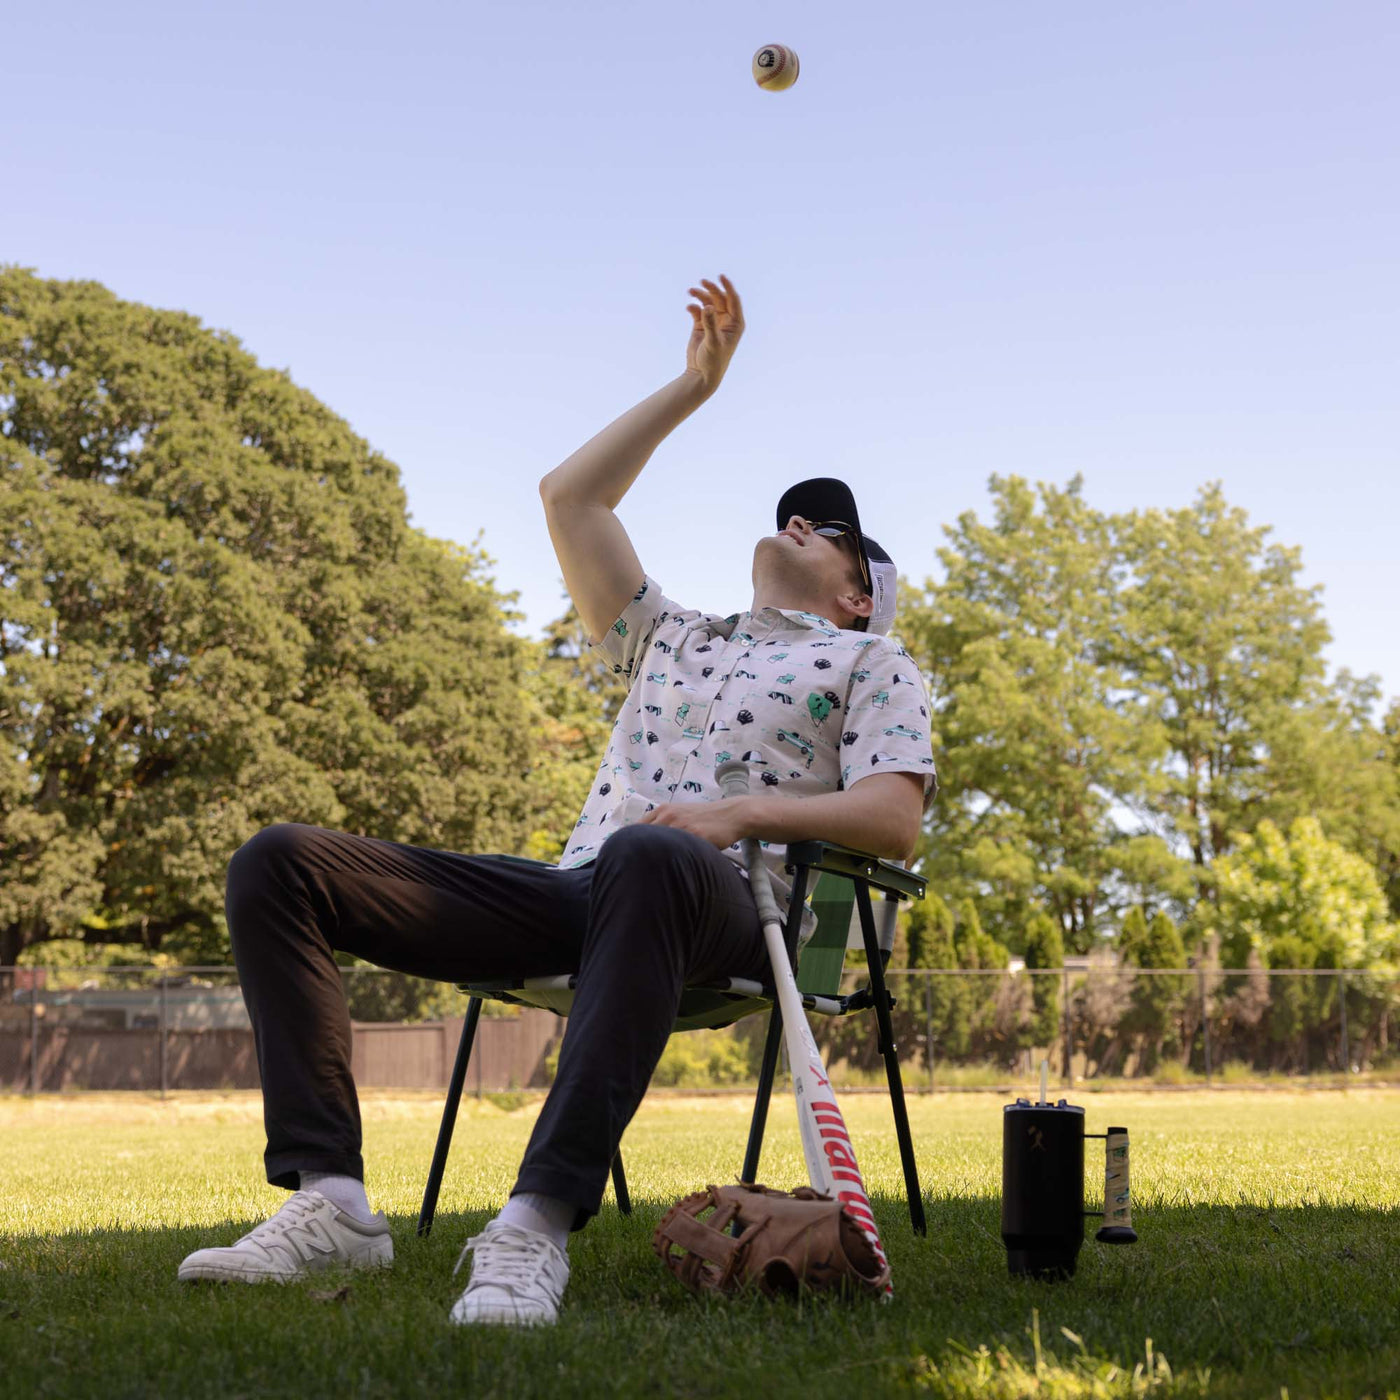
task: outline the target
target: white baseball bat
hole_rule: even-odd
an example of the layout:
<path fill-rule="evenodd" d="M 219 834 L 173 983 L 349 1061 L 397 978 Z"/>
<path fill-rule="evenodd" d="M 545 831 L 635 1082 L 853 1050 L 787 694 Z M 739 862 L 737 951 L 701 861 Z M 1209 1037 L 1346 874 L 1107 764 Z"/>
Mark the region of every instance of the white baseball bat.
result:
<path fill-rule="evenodd" d="M 745 839 L 743 850 L 771 964 L 795 1094 L 799 1127 L 810 1185 L 842 1202 L 866 1235 L 882 1267 L 888 1263 L 848 1131 L 806 1017 L 785 944 L 782 921 L 757 839 Z M 736 758 L 719 766 L 715 774 L 725 798 L 749 795 L 748 764 Z"/>

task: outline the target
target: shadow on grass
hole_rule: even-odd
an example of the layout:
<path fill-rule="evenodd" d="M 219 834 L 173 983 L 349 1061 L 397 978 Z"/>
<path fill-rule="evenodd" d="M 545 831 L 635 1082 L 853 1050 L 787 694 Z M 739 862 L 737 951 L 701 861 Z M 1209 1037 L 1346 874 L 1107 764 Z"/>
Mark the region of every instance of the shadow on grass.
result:
<path fill-rule="evenodd" d="M 955 1396 L 1280 1395 L 1387 1396 L 1400 1388 L 1399 1212 L 1346 1207 L 1165 1206 L 1139 1215 L 1139 1244 L 1118 1250 L 1087 1240 L 1074 1279 L 1055 1285 L 1008 1277 L 996 1199 L 930 1198 L 928 1238 L 913 1236 L 899 1198 L 876 1202 L 897 1288 L 890 1306 L 830 1301 L 695 1300 L 677 1286 L 651 1253 L 651 1232 L 668 1202 L 640 1201 L 629 1219 L 610 1207 L 571 1244 L 573 1274 L 560 1326 L 532 1333 L 452 1328 L 445 1315 L 466 1276 L 450 1277 L 458 1251 L 489 1215 L 441 1213 L 429 1239 L 416 1238 L 412 1217 L 394 1218 L 395 1268 L 372 1274 L 325 1273 L 290 1286 L 179 1285 L 174 1272 L 186 1252 L 235 1238 L 255 1221 L 211 1229 L 104 1230 L 0 1240 L 0 1376 L 7 1395 L 82 1397 L 497 1395 L 837 1396 L 908 1393 Z"/>

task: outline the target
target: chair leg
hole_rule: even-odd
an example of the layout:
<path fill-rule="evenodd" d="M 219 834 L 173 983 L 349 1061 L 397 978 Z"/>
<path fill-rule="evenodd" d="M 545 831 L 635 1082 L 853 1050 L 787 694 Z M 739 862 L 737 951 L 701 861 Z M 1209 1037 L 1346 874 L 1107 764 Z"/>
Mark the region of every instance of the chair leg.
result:
<path fill-rule="evenodd" d="M 631 1205 L 621 1152 L 619 1147 L 614 1157 L 611 1170 L 614 1190 L 619 1212 L 624 1215 L 631 1215 Z"/>
<path fill-rule="evenodd" d="M 782 1036 L 781 1010 L 775 999 L 770 1014 L 749 1136 L 740 1180 L 749 1183 L 755 1182 L 767 1115 Z"/>
<path fill-rule="evenodd" d="M 884 1059 L 903 1170 L 912 1227 L 918 1235 L 926 1235 L 926 1220 L 903 1089 L 896 1042 L 894 1038 L 882 957 L 876 936 L 868 886 L 857 881 L 855 889 L 867 959 L 879 1035 L 879 1049 Z"/>
<path fill-rule="evenodd" d="M 430 1233 L 452 1138 L 475 1034 L 483 1003 L 480 997 L 471 997 L 451 1075 L 438 1136 L 418 1220 L 417 1232 L 420 1237 Z"/>
<path fill-rule="evenodd" d="M 915 1232 L 921 1236 L 927 1233 L 926 1220 L 903 1088 L 901 1072 L 897 1052 L 891 1039 L 887 1039 L 885 1058 L 890 1094 L 906 1187 L 911 1223 Z M 888 1007 L 884 1006 L 884 1019 L 889 1022 Z"/>

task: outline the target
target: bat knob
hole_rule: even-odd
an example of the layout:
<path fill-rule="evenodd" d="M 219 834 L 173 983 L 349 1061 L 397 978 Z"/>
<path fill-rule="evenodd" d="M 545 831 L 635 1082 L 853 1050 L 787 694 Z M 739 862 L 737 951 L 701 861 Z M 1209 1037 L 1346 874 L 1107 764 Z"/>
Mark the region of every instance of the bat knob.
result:
<path fill-rule="evenodd" d="M 1098 1230 L 1095 1237 L 1098 1242 L 1109 1244 L 1127 1244 L 1137 1242 L 1138 1237 L 1136 1233 L 1131 1227 L 1119 1226 L 1105 1226 Z"/>
<path fill-rule="evenodd" d="M 730 759 L 715 769 L 715 777 L 725 797 L 737 797 L 749 794 L 749 765 L 741 759 Z"/>

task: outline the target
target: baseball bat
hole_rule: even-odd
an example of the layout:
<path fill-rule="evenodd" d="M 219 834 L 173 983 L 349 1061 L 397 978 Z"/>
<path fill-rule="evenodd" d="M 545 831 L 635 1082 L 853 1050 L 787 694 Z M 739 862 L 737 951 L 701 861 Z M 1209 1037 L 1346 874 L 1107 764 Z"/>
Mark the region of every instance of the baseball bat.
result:
<path fill-rule="evenodd" d="M 742 844 L 752 892 L 760 918 L 782 1018 L 784 1039 L 792 1076 L 800 1134 L 811 1186 L 841 1202 L 867 1237 L 881 1265 L 887 1267 L 887 1259 L 845 1122 L 808 1022 L 786 948 L 780 914 L 757 839 L 748 838 Z M 716 777 L 725 798 L 749 795 L 748 764 L 736 758 L 717 767 Z"/>

